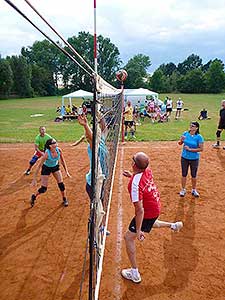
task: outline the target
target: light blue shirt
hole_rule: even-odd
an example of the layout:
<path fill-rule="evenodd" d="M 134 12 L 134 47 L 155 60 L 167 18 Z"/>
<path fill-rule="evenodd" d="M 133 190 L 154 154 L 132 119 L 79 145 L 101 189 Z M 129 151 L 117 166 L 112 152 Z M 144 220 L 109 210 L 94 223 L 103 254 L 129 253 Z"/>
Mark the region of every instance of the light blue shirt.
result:
<path fill-rule="evenodd" d="M 109 153 L 106 146 L 104 138 L 102 137 L 100 142 L 99 145 L 99 149 L 98 153 L 100 165 L 102 170 L 102 174 L 107 178 L 109 174 L 108 161 L 109 163 Z M 91 187 L 91 179 L 92 175 L 91 171 L 92 159 L 92 151 L 89 144 L 87 150 L 90 163 L 90 167 L 89 171 L 86 175 L 86 181 Z"/>
<path fill-rule="evenodd" d="M 186 146 L 191 147 L 189 148 L 195 149 L 199 148 L 199 144 L 204 143 L 204 141 L 203 137 L 199 134 L 192 135 L 187 131 L 185 132 L 184 132 L 182 136 L 185 136 L 184 143 L 183 145 Z M 182 154 L 181 156 L 186 159 L 191 160 L 196 160 L 200 158 L 200 153 L 198 152 L 193 152 L 186 150 L 183 146 Z"/>
<path fill-rule="evenodd" d="M 53 158 L 50 150 L 48 148 L 45 152 L 49 153 L 48 154 L 48 157 L 44 163 L 44 165 L 46 165 L 48 167 L 54 167 L 58 165 L 60 157 L 60 152 L 58 148 L 56 148 L 57 156 L 58 157 Z"/>

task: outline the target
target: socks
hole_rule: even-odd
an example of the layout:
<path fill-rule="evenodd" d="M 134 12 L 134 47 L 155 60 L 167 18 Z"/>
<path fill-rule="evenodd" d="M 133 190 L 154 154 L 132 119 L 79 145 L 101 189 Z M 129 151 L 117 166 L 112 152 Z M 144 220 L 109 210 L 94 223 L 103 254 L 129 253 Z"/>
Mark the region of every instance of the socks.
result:
<path fill-rule="evenodd" d="M 139 276 L 138 268 L 132 268 L 132 273 L 135 277 Z"/>

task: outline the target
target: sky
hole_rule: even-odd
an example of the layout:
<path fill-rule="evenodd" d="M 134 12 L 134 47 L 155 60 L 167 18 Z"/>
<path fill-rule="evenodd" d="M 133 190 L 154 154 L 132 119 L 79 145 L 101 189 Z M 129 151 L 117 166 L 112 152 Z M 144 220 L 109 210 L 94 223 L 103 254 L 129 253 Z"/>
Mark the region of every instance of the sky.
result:
<path fill-rule="evenodd" d="M 192 53 L 199 55 L 206 64 L 210 59 L 219 58 L 225 62 L 225 0 L 138 0 L 96 0 L 97 6 L 97 33 L 109 38 L 119 49 L 121 58 L 124 64 L 133 56 L 139 53 L 150 56 L 151 66 L 148 72 L 153 72 L 160 64 L 172 62 L 176 64 L 183 61 Z M 61 1 L 51 0 L 29 0 L 32 5 L 43 15 L 56 30 L 66 38 L 76 35 L 80 31 L 88 31 L 93 34 L 93 0 L 65 0 Z M 21 48 L 31 46 L 37 40 L 45 39 L 32 25 L 25 20 L 3 0 L 0 0 L 0 53 L 2 57 L 9 55 L 19 55 Z M 24 0 L 10 0 L 46 33 L 56 41 L 58 37 L 52 34 L 48 28 L 31 9 Z"/>

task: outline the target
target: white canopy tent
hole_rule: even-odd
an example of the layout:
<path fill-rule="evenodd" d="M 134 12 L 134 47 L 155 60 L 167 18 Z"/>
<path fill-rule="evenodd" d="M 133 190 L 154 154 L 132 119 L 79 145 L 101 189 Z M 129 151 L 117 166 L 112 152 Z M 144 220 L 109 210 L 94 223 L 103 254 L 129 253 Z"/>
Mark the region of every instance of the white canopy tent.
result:
<path fill-rule="evenodd" d="M 65 108 L 64 110 L 65 103 L 65 99 L 68 99 L 69 100 L 69 104 L 71 108 L 72 106 L 72 98 L 76 98 L 91 99 L 92 101 L 93 97 L 93 93 L 86 91 L 80 89 L 76 91 L 63 96 L 62 95 L 62 100 L 61 115 L 65 115 Z"/>
<path fill-rule="evenodd" d="M 152 91 L 147 89 L 141 88 L 137 89 L 125 89 L 124 94 L 125 104 L 129 99 L 132 103 L 132 105 L 143 104 L 147 101 L 150 96 L 153 97 L 156 102 L 160 102 L 160 100 L 158 98 L 158 93 Z"/>

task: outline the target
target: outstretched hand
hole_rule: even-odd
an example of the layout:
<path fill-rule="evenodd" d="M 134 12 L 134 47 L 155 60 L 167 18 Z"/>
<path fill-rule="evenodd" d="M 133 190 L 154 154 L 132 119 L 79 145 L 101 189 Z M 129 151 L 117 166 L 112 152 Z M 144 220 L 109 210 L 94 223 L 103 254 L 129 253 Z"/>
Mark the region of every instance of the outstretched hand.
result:
<path fill-rule="evenodd" d="M 123 173 L 124 176 L 129 178 L 133 175 L 132 174 L 130 171 L 126 170 L 124 170 Z"/>
<path fill-rule="evenodd" d="M 85 126 L 88 122 L 86 117 L 83 113 L 83 115 L 79 115 L 78 117 L 78 121 L 80 125 Z"/>

